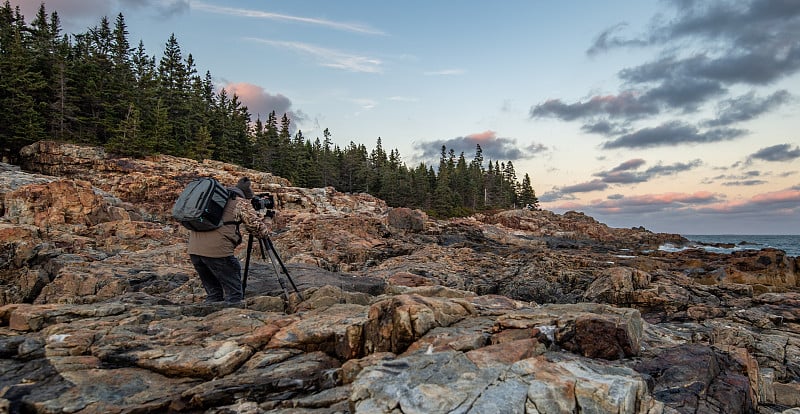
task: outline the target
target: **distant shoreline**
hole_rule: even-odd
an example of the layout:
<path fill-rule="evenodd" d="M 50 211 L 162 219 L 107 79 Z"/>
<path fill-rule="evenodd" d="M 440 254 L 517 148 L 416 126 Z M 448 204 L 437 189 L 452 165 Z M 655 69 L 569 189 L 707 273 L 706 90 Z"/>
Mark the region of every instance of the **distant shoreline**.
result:
<path fill-rule="evenodd" d="M 685 246 L 678 247 L 674 246 L 662 246 L 660 250 L 684 250 L 690 248 L 701 248 L 711 252 L 724 253 L 731 253 L 736 251 L 749 250 L 759 250 L 765 248 L 775 248 L 784 251 L 789 256 L 796 257 L 800 257 L 800 235 L 748 234 L 680 234 L 691 242 Z"/>

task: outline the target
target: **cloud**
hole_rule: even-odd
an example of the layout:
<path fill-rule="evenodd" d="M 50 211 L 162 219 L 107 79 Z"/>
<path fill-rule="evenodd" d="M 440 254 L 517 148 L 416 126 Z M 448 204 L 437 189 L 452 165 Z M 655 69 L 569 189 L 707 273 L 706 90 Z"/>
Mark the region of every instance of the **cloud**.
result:
<path fill-rule="evenodd" d="M 267 12 L 256 10 L 218 6 L 196 1 L 192 3 L 192 8 L 198 10 L 216 14 L 230 15 L 232 16 L 263 19 L 268 20 L 307 24 L 325 27 L 337 30 L 376 35 L 386 35 L 382 31 L 359 24 L 338 22 L 324 19 L 303 17 Z"/>
<path fill-rule="evenodd" d="M 625 39 L 621 37 L 617 37 L 615 34 L 621 31 L 629 25 L 626 23 L 619 23 L 603 31 L 597 36 L 593 45 L 586 52 L 588 55 L 593 56 L 614 48 L 626 46 L 645 46 L 649 44 L 649 41 L 638 39 Z"/>
<path fill-rule="evenodd" d="M 351 72 L 378 73 L 382 71 L 382 62 L 378 59 L 362 56 L 350 54 L 301 42 L 281 41 L 253 38 L 245 38 L 248 40 L 305 54 L 310 56 L 317 60 L 321 66 L 336 68 Z"/>
<path fill-rule="evenodd" d="M 253 117 L 253 119 L 260 118 L 263 122 L 267 120 L 269 114 L 274 110 L 279 120 L 286 113 L 292 123 L 293 129 L 306 119 L 302 112 L 292 110 L 292 103 L 289 98 L 281 94 L 277 94 L 273 95 L 264 90 L 261 86 L 243 82 L 241 83 L 227 83 L 222 87 L 227 91 L 229 95 L 236 94 L 244 106 L 248 107 L 248 111 Z"/>
<path fill-rule="evenodd" d="M 747 94 L 734 98 L 721 101 L 718 105 L 717 114 L 717 118 L 703 123 L 707 126 L 723 126 L 752 119 L 773 109 L 787 102 L 791 99 L 790 93 L 784 89 L 776 92 L 765 98 L 758 98 L 752 91 Z"/>
<path fill-rule="evenodd" d="M 151 3 L 155 11 L 154 15 L 158 18 L 165 20 L 173 16 L 182 14 L 188 12 L 190 9 L 190 4 L 189 0 L 179 0 L 157 1 L 135 0 L 119 0 L 122 2 L 140 3 L 143 5 L 149 7 Z"/>
<path fill-rule="evenodd" d="M 762 185 L 767 183 L 767 181 L 761 180 L 742 180 L 740 181 L 731 181 L 722 183 L 723 186 L 753 186 Z"/>
<path fill-rule="evenodd" d="M 710 178 L 702 179 L 702 184 L 712 184 L 718 181 L 723 181 L 721 184 L 725 186 L 753 186 L 767 183 L 767 181 L 757 178 L 763 175 L 770 175 L 769 173 L 765 174 L 757 170 L 752 170 L 748 171 L 745 171 L 740 174 L 720 175 Z"/>
<path fill-rule="evenodd" d="M 619 34 L 628 26 L 624 23 L 617 24 L 599 34 L 586 53 L 597 54 L 614 48 L 625 47 L 639 47 L 669 44 L 677 40 L 684 39 L 722 42 L 732 45 L 731 49 L 752 50 L 768 45 L 779 48 L 786 45 L 786 40 L 792 40 L 792 29 L 796 28 L 800 11 L 800 4 L 793 1 L 754 0 L 744 1 L 712 2 L 696 0 L 674 0 L 665 3 L 674 6 L 676 13 L 673 19 L 657 16 L 653 19 L 648 32 L 632 37 L 626 37 Z"/>
<path fill-rule="evenodd" d="M 645 164 L 646 162 L 645 160 L 636 158 L 638 159 L 633 159 L 622 163 L 616 167 L 609 171 L 612 173 L 623 171 L 634 170 Z"/>
<path fill-rule="evenodd" d="M 594 217 L 605 215 L 655 213 L 667 210 L 681 210 L 698 206 L 710 205 L 721 201 L 720 196 L 707 191 L 700 191 L 693 193 L 670 192 L 659 194 L 649 194 L 634 196 L 623 196 L 618 194 L 601 200 L 594 200 L 587 204 L 578 204 L 574 202 L 547 206 L 558 211 L 568 209 L 583 211 Z"/>
<path fill-rule="evenodd" d="M 543 207 L 558 212 L 571 210 L 580 211 L 612 226 L 619 224 L 630 226 L 637 225 L 657 226 L 666 231 L 687 234 L 706 234 L 747 232 L 747 234 L 788 234 L 800 224 L 800 184 L 783 190 L 758 194 L 751 197 L 730 200 L 720 195 L 705 191 L 690 193 L 671 192 L 667 193 L 626 196 L 615 194 L 604 199 L 579 204 L 573 200 L 562 202 L 552 202 L 539 197 Z M 731 222 L 738 223 L 738 227 L 731 227 Z"/>
<path fill-rule="evenodd" d="M 640 118 L 645 115 L 655 115 L 659 113 L 659 108 L 652 103 L 642 100 L 637 92 L 629 91 L 617 95 L 595 96 L 584 102 L 579 102 L 572 104 L 566 104 L 559 99 L 552 99 L 531 108 L 529 114 L 531 118 L 553 116 L 567 121 L 594 116 L 605 116 L 632 119 Z"/>
<path fill-rule="evenodd" d="M 462 151 L 469 160 L 474 157 L 477 145 L 481 145 L 482 155 L 485 160 L 506 161 L 514 161 L 522 159 L 530 159 L 543 152 L 548 151 L 547 147 L 539 143 L 532 143 L 521 147 L 514 138 L 498 137 L 495 131 L 488 130 L 481 132 L 445 140 L 438 140 L 415 143 L 414 148 L 421 152 L 419 160 L 439 160 L 441 153 L 441 148 L 444 144 L 448 151 L 452 149 L 458 156 Z"/>
<path fill-rule="evenodd" d="M 598 134 L 605 136 L 621 135 L 629 132 L 629 128 L 623 124 L 611 122 L 607 120 L 599 120 L 595 121 L 592 121 L 585 124 L 581 127 L 582 130 L 589 133 Z"/>
<path fill-rule="evenodd" d="M 790 100 L 792 96 L 785 90 L 776 91 L 765 97 L 758 97 L 754 92 L 731 98 L 730 93 L 744 86 L 763 87 L 800 72 L 800 2 L 762 0 L 728 1 L 674 0 L 665 3 L 674 9 L 673 15 L 657 14 L 643 33 L 626 37 L 627 23 L 617 24 L 601 32 L 587 51 L 587 55 L 594 56 L 615 48 L 650 48 L 657 53 L 656 58 L 642 64 L 623 68 L 616 74 L 621 82 L 619 94 L 594 95 L 571 104 L 556 97 L 532 106 L 529 113 L 530 118 L 552 117 L 566 121 L 581 121 L 585 132 L 619 137 L 603 145 L 604 149 L 649 147 L 723 141 L 736 138 L 744 134 L 744 130 L 721 128 L 737 123 L 751 120 L 776 109 Z M 651 121 L 656 117 L 692 114 L 718 100 L 716 118 L 698 125 L 712 129 L 702 132 L 682 121 L 661 121 L 661 126 L 649 125 L 637 126 L 638 131 L 628 132 L 633 128 L 630 123 Z"/>
<path fill-rule="evenodd" d="M 648 148 L 662 146 L 675 146 L 681 144 L 711 143 L 735 139 L 746 134 L 746 130 L 726 128 L 712 129 L 701 132 L 694 126 L 677 121 L 670 121 L 659 126 L 651 128 L 644 128 L 632 133 L 624 135 L 601 145 L 604 149 L 627 148 Z"/>
<path fill-rule="evenodd" d="M 698 159 L 692 161 L 688 163 L 676 163 L 669 165 L 658 164 L 643 171 L 635 171 L 646 162 L 641 159 L 632 159 L 621 164 L 611 170 L 594 174 L 596 176 L 602 178 L 603 182 L 610 183 L 625 184 L 645 182 L 658 177 L 671 175 L 690 170 L 701 165 L 702 161 Z"/>
<path fill-rule="evenodd" d="M 676 163 L 669 165 L 658 164 L 642 171 L 637 170 L 647 163 L 644 159 L 637 158 L 623 162 L 611 169 L 593 174 L 597 178 L 583 183 L 554 188 L 540 197 L 542 201 L 552 202 L 571 198 L 572 194 L 606 190 L 613 185 L 625 185 L 646 182 L 659 177 L 668 176 L 693 169 L 703 164 L 701 160 L 697 159 L 686 163 Z M 625 197 L 620 194 L 616 194 L 609 198 L 618 199 Z"/>
<path fill-rule="evenodd" d="M 559 187 L 558 192 L 562 194 L 569 194 L 589 192 L 595 191 L 604 190 L 610 185 L 603 180 L 596 179 L 591 181 L 568 186 Z"/>
<path fill-rule="evenodd" d="M 755 159 L 774 162 L 785 162 L 794 160 L 800 157 L 800 146 L 791 147 L 791 144 L 781 144 L 763 148 L 752 154 L 748 157 L 748 161 Z"/>
<path fill-rule="evenodd" d="M 103 16 L 109 17 L 112 24 L 116 15 L 121 11 L 127 17 L 127 10 L 142 10 L 149 13 L 153 18 L 165 20 L 177 15 L 187 13 L 190 7 L 189 0 L 82 0 L 49 0 L 45 1 L 35 0 L 20 0 L 11 2 L 12 6 L 18 4 L 23 15 L 28 23 L 32 21 L 38 11 L 40 4 L 45 3 L 45 9 L 48 14 L 57 12 L 65 32 L 84 32 L 87 28 L 97 26 Z"/>
<path fill-rule="evenodd" d="M 693 169 L 702 165 L 703 163 L 701 159 L 696 159 L 687 163 L 680 163 L 680 162 L 669 165 L 663 165 L 659 163 L 655 166 L 647 169 L 646 174 L 653 176 L 661 176 L 672 175 Z"/>
<path fill-rule="evenodd" d="M 558 213 L 572 210 L 582 212 L 610 226 L 628 227 L 644 225 L 656 231 L 685 234 L 789 234 L 800 225 L 800 184 L 783 190 L 758 194 L 751 197 L 730 200 L 719 194 L 703 191 L 692 193 L 684 193 L 676 192 L 630 196 L 615 194 L 602 199 L 579 203 L 573 200 L 552 202 L 545 197 L 539 197 L 542 207 Z"/>
<path fill-rule="evenodd" d="M 750 213 L 767 214 L 780 211 L 785 214 L 789 213 L 800 214 L 800 188 L 796 187 L 793 187 L 782 190 L 758 194 L 748 199 L 716 203 L 696 209 L 698 212 L 707 213 L 724 213 L 728 214 L 743 213 Z"/>

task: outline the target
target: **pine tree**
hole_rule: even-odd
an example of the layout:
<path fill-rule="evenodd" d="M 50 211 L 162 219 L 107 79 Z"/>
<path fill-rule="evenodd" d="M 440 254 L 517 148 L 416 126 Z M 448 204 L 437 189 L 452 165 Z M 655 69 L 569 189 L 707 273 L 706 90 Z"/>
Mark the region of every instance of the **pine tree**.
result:
<path fill-rule="evenodd" d="M 538 199 L 531 185 L 531 180 L 528 174 L 525 173 L 520 189 L 518 198 L 521 206 L 528 207 L 534 209 L 539 209 L 539 204 Z"/>
<path fill-rule="evenodd" d="M 193 148 L 189 153 L 190 158 L 200 161 L 210 158 L 213 154 L 214 144 L 210 132 L 206 126 L 200 126 L 195 140 Z"/>
<path fill-rule="evenodd" d="M 102 18 L 99 25 L 70 37 L 60 35 L 60 22 L 55 11 L 49 18 L 42 4 L 30 27 L 26 26 L 23 15 L 6 0 L 0 10 L 0 126 L 0 139 L 5 157 L 10 157 L 22 146 L 39 139 L 50 137 L 76 142 L 105 145 L 110 152 L 138 156 L 160 153 L 203 159 L 208 158 L 273 172 L 301 185 L 314 187 L 333 186 L 341 191 L 356 192 L 365 191 L 382 198 L 391 206 L 407 206 L 425 209 L 437 216 L 461 215 L 489 208 L 507 208 L 516 204 L 538 208 L 538 201 L 527 174 L 520 185 L 512 162 L 489 161 L 488 168 L 484 170 L 482 148 L 477 144 L 474 158 L 468 162 L 464 155 L 442 146 L 438 171 L 422 162 L 412 170 L 404 164 L 398 150 L 385 151 L 380 136 L 373 151 L 352 141 L 344 149 L 335 144 L 328 129 L 323 130 L 323 139 L 307 140 L 299 130 L 292 138 L 290 120 L 286 112 L 279 120 L 273 110 L 263 125 L 260 118 L 251 126 L 249 111 L 234 93 L 231 97 L 224 89 L 216 94 L 209 71 L 199 77 L 193 54 L 185 58 L 173 33 L 157 66 L 155 57 L 148 56 L 141 41 L 136 49 L 130 47 L 127 27 L 122 13 L 118 15 L 112 28 L 107 18 Z"/>
<path fill-rule="evenodd" d="M 164 53 L 158 65 L 159 95 L 168 114 L 171 129 L 168 139 L 170 147 L 179 150 L 191 135 L 187 123 L 188 73 L 187 67 L 183 60 L 182 52 L 174 32 L 166 42 Z"/>

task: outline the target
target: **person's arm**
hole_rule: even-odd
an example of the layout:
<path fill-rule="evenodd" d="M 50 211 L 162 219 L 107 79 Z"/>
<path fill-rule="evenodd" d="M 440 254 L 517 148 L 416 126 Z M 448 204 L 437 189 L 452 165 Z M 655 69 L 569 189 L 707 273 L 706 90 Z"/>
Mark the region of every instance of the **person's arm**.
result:
<path fill-rule="evenodd" d="M 237 219 L 243 223 L 247 231 L 257 237 L 265 237 L 269 235 L 272 227 L 270 218 L 258 214 L 253 208 L 250 200 L 242 198 L 236 198 L 236 213 Z"/>

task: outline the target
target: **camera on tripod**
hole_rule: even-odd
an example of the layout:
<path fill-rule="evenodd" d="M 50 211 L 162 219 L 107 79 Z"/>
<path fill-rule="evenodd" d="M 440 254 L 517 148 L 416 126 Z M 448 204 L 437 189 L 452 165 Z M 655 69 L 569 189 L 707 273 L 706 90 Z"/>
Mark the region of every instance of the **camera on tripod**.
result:
<path fill-rule="evenodd" d="M 261 193 L 255 195 L 251 200 L 252 205 L 254 209 L 258 212 L 264 212 L 267 217 L 275 217 L 275 203 L 274 196 L 269 193 Z"/>
<path fill-rule="evenodd" d="M 250 201 L 253 205 L 253 209 L 259 212 L 264 212 L 269 217 L 275 217 L 275 196 L 269 193 L 263 193 L 254 195 Z"/>

